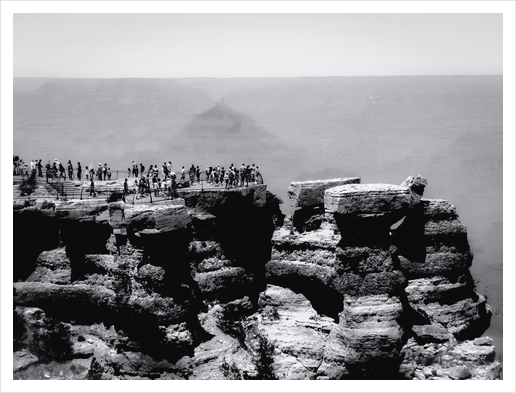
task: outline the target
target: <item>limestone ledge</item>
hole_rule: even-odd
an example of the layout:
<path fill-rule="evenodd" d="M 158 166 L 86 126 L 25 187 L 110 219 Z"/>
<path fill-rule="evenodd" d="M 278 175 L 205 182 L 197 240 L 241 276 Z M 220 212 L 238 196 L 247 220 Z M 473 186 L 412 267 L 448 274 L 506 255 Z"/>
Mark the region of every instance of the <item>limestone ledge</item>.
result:
<path fill-rule="evenodd" d="M 325 209 L 327 213 L 342 214 L 379 214 L 387 212 L 392 212 L 407 209 L 415 204 L 410 189 L 405 187 L 388 184 L 349 184 L 330 188 L 325 191 L 324 202 Z"/>
<path fill-rule="evenodd" d="M 346 184 L 356 184 L 360 183 L 360 177 L 349 177 L 347 178 L 342 178 L 322 180 L 315 180 L 292 182 L 289 187 L 288 192 L 291 207 L 296 208 L 306 208 L 324 204 L 324 193 L 329 188 Z"/>

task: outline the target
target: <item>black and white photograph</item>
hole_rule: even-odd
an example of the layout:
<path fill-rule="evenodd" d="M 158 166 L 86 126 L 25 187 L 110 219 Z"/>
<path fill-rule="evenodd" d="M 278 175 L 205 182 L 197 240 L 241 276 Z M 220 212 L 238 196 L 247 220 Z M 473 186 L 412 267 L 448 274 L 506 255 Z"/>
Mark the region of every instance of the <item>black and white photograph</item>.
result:
<path fill-rule="evenodd" d="M 2 1 L 2 383 L 2 391 L 442 391 L 512 391 L 514 387 L 514 73 L 514 1 L 408 2 L 301 1 L 23 2 Z"/>

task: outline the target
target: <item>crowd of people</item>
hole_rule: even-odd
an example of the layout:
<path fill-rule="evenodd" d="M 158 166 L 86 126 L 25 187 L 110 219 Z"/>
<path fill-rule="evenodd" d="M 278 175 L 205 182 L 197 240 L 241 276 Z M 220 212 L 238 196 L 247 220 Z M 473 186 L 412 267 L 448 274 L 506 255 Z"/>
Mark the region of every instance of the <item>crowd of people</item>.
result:
<path fill-rule="evenodd" d="M 192 164 L 187 171 L 183 165 L 178 178 L 178 174 L 173 170 L 171 161 L 163 163 L 159 169 L 157 165 L 150 165 L 146 172 L 146 167 L 141 163 L 137 164 L 134 160 L 132 166 L 127 169 L 127 177 L 130 178 L 136 178 L 131 187 L 126 177 L 124 183 L 124 194 L 134 193 L 141 197 L 145 196 L 152 193 L 156 197 L 163 194 L 176 196 L 176 188 L 201 183 L 201 170 L 199 166 Z M 263 183 L 259 168 L 256 164 L 248 165 L 243 164 L 239 169 L 232 163 L 227 171 L 224 167 L 216 166 L 206 166 L 205 171 L 205 181 L 210 184 L 216 187 L 223 186 L 227 189 L 252 184 Z"/>
<path fill-rule="evenodd" d="M 183 165 L 179 173 L 174 172 L 172 161 L 164 162 L 159 169 L 157 165 L 151 165 L 147 169 L 144 164 L 133 161 L 131 165 L 127 170 L 127 177 L 124 182 L 123 187 L 124 196 L 131 193 L 136 193 L 140 198 L 152 193 L 154 196 L 167 195 L 176 195 L 177 188 L 201 183 L 201 167 L 193 164 L 187 169 Z M 222 187 L 226 189 L 264 183 L 260 172 L 259 167 L 254 164 L 250 165 L 242 164 L 239 168 L 232 163 L 228 168 L 217 166 L 206 166 L 204 173 L 206 177 L 202 180 L 215 187 Z M 96 196 L 95 180 L 111 180 L 112 174 L 111 170 L 107 163 L 103 165 L 99 162 L 96 168 L 90 164 L 83 169 L 80 162 L 74 167 L 70 159 L 65 166 L 56 159 L 52 162 L 48 161 L 45 166 L 46 182 L 48 179 L 90 181 L 90 196 Z M 13 175 L 32 175 L 43 178 L 43 165 L 41 159 L 31 160 L 29 165 L 17 156 L 13 156 Z M 128 178 L 134 178 L 133 184 L 129 184 Z"/>
<path fill-rule="evenodd" d="M 60 180 L 84 180 L 91 180 L 95 179 L 102 180 L 110 180 L 112 175 L 111 171 L 106 162 L 103 166 L 100 162 L 96 168 L 92 165 L 86 166 L 84 171 L 84 173 L 80 162 L 78 162 L 75 171 L 71 160 L 68 161 L 66 168 L 56 159 L 51 163 L 50 159 L 45 166 L 45 174 L 47 181 L 52 178 Z M 44 177 L 42 160 L 40 159 L 31 160 L 29 165 L 17 156 L 13 156 L 13 175 L 24 176 L 28 176 L 33 173 L 40 178 Z"/>

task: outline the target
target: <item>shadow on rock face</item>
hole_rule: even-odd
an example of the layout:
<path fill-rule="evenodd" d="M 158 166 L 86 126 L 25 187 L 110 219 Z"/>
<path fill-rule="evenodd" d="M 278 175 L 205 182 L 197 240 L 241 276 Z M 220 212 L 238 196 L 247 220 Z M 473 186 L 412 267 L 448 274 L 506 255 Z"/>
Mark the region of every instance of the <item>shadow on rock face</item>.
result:
<path fill-rule="evenodd" d="M 311 302 L 312 306 L 317 312 L 318 314 L 327 316 L 333 318 L 337 323 L 339 319 L 339 315 L 343 310 L 343 295 L 337 291 L 313 277 L 298 275 L 275 276 L 269 276 L 269 283 L 271 284 L 281 286 L 288 288 L 297 293 L 301 293 Z"/>
<path fill-rule="evenodd" d="M 399 254 L 412 262 L 421 263 L 425 262 L 426 256 L 426 248 L 424 236 L 425 230 L 425 224 L 424 207 L 422 203 L 419 203 L 411 209 L 409 211 L 401 224 L 391 232 L 391 243 L 396 246 Z"/>

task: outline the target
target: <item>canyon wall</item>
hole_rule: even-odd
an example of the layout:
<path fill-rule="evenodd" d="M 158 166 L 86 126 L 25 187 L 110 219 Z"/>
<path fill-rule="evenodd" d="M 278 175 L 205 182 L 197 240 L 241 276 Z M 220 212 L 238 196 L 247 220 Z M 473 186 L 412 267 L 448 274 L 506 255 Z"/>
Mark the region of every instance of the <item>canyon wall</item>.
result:
<path fill-rule="evenodd" d="M 180 198 L 151 205 L 101 201 L 44 201 L 14 205 L 14 378 L 170 379 L 499 379 L 501 366 L 494 358 L 495 350 L 490 338 L 480 336 L 489 325 L 491 312 L 485 298 L 477 292 L 469 271 L 473 257 L 469 249 L 466 230 L 450 202 L 421 198 L 427 181 L 420 176 L 410 177 L 399 186 L 384 184 L 360 184 L 359 177 L 292 183 L 288 193 L 293 215 L 285 218 L 279 208 L 281 202 L 262 185 L 233 190 L 181 191 Z M 28 229 L 40 235 L 28 248 L 26 239 Z M 47 376 L 49 362 L 58 362 L 54 374 Z"/>

